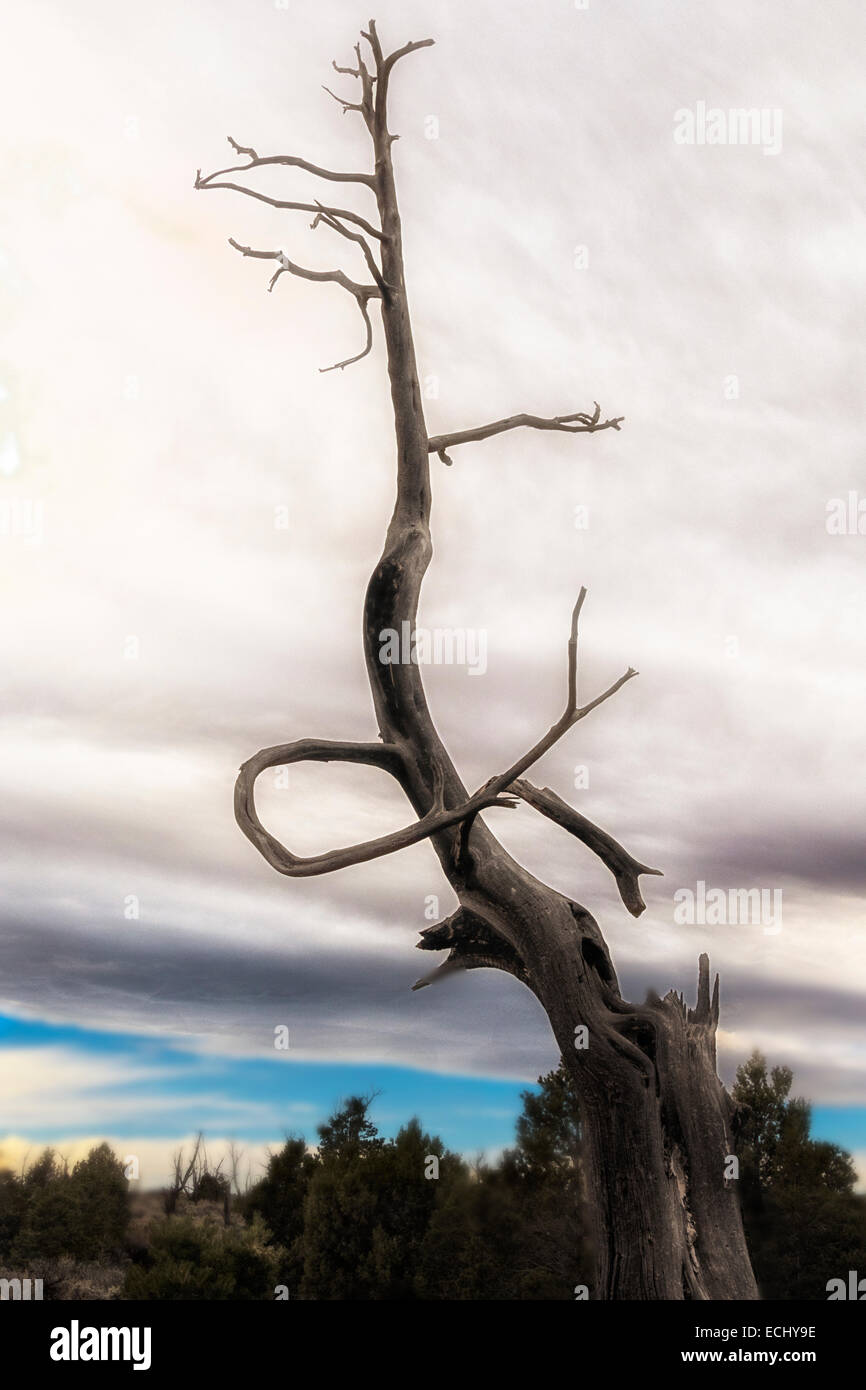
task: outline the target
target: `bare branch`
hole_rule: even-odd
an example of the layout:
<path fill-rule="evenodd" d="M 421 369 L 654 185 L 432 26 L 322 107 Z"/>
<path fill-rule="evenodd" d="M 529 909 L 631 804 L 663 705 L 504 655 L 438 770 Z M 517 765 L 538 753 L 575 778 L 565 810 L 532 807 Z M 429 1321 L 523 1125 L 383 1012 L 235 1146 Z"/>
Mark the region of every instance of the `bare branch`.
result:
<path fill-rule="evenodd" d="M 381 72 L 381 78 L 386 78 L 394 66 L 401 58 L 413 52 L 426 47 L 434 46 L 435 42 L 432 38 L 419 41 L 412 41 L 390 54 L 383 62 Z"/>
<path fill-rule="evenodd" d="M 460 807 L 447 811 L 438 804 L 421 820 L 387 835 L 341 849 L 307 857 L 296 856 L 272 836 L 261 824 L 255 808 L 254 787 L 256 779 L 267 767 L 284 766 L 303 761 L 342 761 L 369 765 L 388 772 L 399 779 L 402 761 L 400 750 L 394 745 L 378 743 L 370 744 L 303 739 L 292 743 L 263 749 L 242 766 L 235 787 L 235 816 L 241 829 L 273 868 L 290 877 L 316 876 L 384 856 L 421 841 L 460 822 L 468 812 L 498 806 L 514 808 L 516 800 L 482 792 Z"/>
<path fill-rule="evenodd" d="M 319 371 L 325 372 L 350 365 L 370 353 L 373 339 L 372 326 L 367 305 L 370 298 L 381 298 L 382 292 L 377 285 L 361 285 L 351 280 L 341 270 L 315 271 L 295 264 L 281 251 L 259 251 L 241 245 L 230 237 L 228 243 L 245 257 L 278 261 L 278 268 L 271 279 L 268 288 L 270 293 L 282 273 L 289 273 L 297 277 L 316 282 L 333 282 L 348 291 L 356 300 L 366 328 L 366 341 L 362 352 Z"/>
<path fill-rule="evenodd" d="M 246 156 L 252 161 L 258 161 L 259 157 L 256 151 L 251 147 L 244 147 L 240 145 L 229 135 L 227 140 L 237 154 Z"/>
<path fill-rule="evenodd" d="M 374 85 L 377 80 L 377 75 L 371 74 L 364 61 L 361 53 L 360 44 L 356 44 L 354 49 L 358 64 L 358 75 L 362 84 L 362 106 L 364 116 L 368 129 L 372 130 L 375 114 Z"/>
<path fill-rule="evenodd" d="M 428 441 L 428 452 L 435 453 L 447 464 L 453 463 L 447 451 L 459 444 L 479 441 L 516 428 L 524 427 L 570 433 L 592 433 L 607 429 L 618 430 L 625 417 L 615 417 L 601 421 L 599 404 L 594 402 L 595 409 L 592 415 L 581 411 L 548 419 L 524 413 L 509 417 L 472 429 L 433 436 Z"/>
<path fill-rule="evenodd" d="M 584 706 L 577 705 L 577 662 L 579 617 L 586 595 L 586 589 L 582 586 L 573 611 L 568 648 L 568 670 L 566 707 L 562 716 L 538 742 L 505 772 L 492 778 L 479 790 L 489 795 L 507 793 L 512 783 L 545 754 L 567 732 L 594 709 L 610 698 L 628 681 L 639 673 L 631 667 L 608 688 Z M 462 825 L 458 857 L 465 855 L 474 812 Z"/>
<path fill-rule="evenodd" d="M 320 210 L 311 224 L 311 229 L 315 229 L 321 221 L 347 239 L 354 241 L 361 247 L 368 267 L 383 296 L 388 289 L 373 254 L 372 249 L 362 234 L 353 232 L 342 226 L 329 209 L 319 205 Z"/>
<path fill-rule="evenodd" d="M 329 181 L 361 184 L 375 190 L 375 179 L 373 175 L 361 172 L 342 172 L 330 170 L 312 163 L 302 157 L 291 155 L 281 155 L 261 157 L 250 147 L 242 147 L 229 135 L 228 141 L 236 153 L 246 155 L 249 159 L 249 164 L 218 171 L 212 178 L 227 173 L 274 165 L 299 168 L 306 172 Z"/>
<path fill-rule="evenodd" d="M 365 345 L 360 352 L 323 368 L 319 368 L 319 372 L 323 374 L 335 370 L 344 368 L 360 360 L 371 352 L 373 341 L 373 330 L 366 299 L 358 297 L 356 301 L 365 325 L 366 333 Z"/>
<path fill-rule="evenodd" d="M 322 205 L 317 200 L 313 202 L 279 199 L 232 181 L 216 182 L 228 174 L 243 173 L 274 163 L 294 162 L 305 168 L 304 162 L 295 160 L 288 156 L 260 159 L 252 147 L 241 147 L 229 136 L 229 142 L 236 151 L 250 157 L 248 164 L 221 169 L 203 177 L 200 170 L 197 171 L 194 187 L 199 190 L 221 189 L 239 192 L 278 209 L 317 212 Z M 385 239 L 382 231 L 359 214 L 347 209 L 327 207 L 329 214 L 359 226 L 368 234 L 380 241 Z M 360 180 L 366 182 L 367 175 Z"/>
<path fill-rule="evenodd" d="M 529 805 L 579 839 L 600 858 L 615 878 L 623 903 L 632 916 L 638 917 L 646 908 L 639 886 L 639 876 L 645 874 L 661 876 L 662 872 L 639 862 L 611 836 L 569 805 L 548 787 L 540 789 L 525 780 L 518 779 L 510 784 L 509 792 L 518 795 Z"/>
<path fill-rule="evenodd" d="M 356 111 L 364 114 L 364 108 L 363 104 L 350 102 L 336 94 L 326 85 L 322 84 L 324 91 L 342 106 L 344 115 L 349 111 Z"/>
<path fill-rule="evenodd" d="M 568 668 L 567 699 L 564 713 L 537 744 L 519 759 L 505 772 L 490 780 L 483 790 L 505 792 L 512 782 L 537 761 L 571 728 L 593 710 L 610 698 L 628 681 L 639 673 L 631 667 L 608 688 L 584 706 L 577 706 L 577 669 L 578 621 L 581 609 L 586 596 L 586 589 L 582 587 L 573 611 L 570 637 L 568 645 Z"/>
<path fill-rule="evenodd" d="M 228 243 L 246 257 L 268 260 L 276 260 L 281 264 L 279 273 L 287 272 L 302 278 L 317 282 L 335 282 L 356 297 L 378 297 L 379 291 L 375 285 L 362 285 L 350 280 L 342 270 L 315 271 L 300 266 L 290 261 L 282 251 L 260 251 L 243 246 L 230 237 Z"/>
<path fill-rule="evenodd" d="M 355 44 L 354 49 L 357 61 L 357 68 L 339 65 L 335 60 L 331 65 L 337 73 L 353 77 L 360 80 L 362 85 L 362 99 L 360 103 L 348 103 L 327 88 L 328 94 L 333 96 L 343 107 L 344 113 L 349 110 L 356 110 L 362 114 L 369 129 L 372 129 L 375 112 L 373 90 L 378 75 L 370 73 L 361 55 L 360 44 Z"/>
<path fill-rule="evenodd" d="M 200 190 L 220 189 L 238 192 L 282 210 L 294 210 L 315 213 L 321 209 L 322 204 L 278 199 L 233 182 L 212 183 L 208 180 L 218 177 L 215 173 L 204 179 L 198 177 L 194 187 Z M 340 218 L 360 227 L 368 234 L 380 241 L 384 240 L 383 233 L 364 218 L 348 210 L 327 206 L 326 210 L 331 217 Z"/>
<path fill-rule="evenodd" d="M 307 858 L 294 855 L 264 828 L 255 809 L 254 789 L 257 778 L 266 768 L 304 761 L 345 761 L 374 766 L 401 780 L 402 754 L 397 744 L 336 742 L 307 739 L 263 749 L 242 766 L 235 786 L 235 816 L 245 835 L 277 871 L 291 877 L 315 876 L 388 855 L 460 824 L 461 832 L 456 851 L 458 858 L 465 853 L 472 824 L 478 812 L 494 807 L 515 807 L 515 794 L 532 803 L 534 789 L 522 786 L 509 793 L 511 784 L 577 722 L 638 673 L 631 669 L 604 693 L 583 707 L 576 706 L 577 623 L 586 592 L 582 588 L 573 612 L 569 651 L 568 695 L 565 713 L 543 739 L 504 773 L 494 777 L 458 807 L 446 808 L 440 769 L 430 812 L 417 821 L 385 836 Z M 612 847 L 625 854 L 617 844 L 598 830 L 600 853 L 605 862 L 614 857 Z M 536 808 L 551 815 L 550 800 L 536 798 L 544 803 Z M 281 253 L 250 253 L 266 259 Z M 572 833 L 580 834 L 571 824 Z"/>
<path fill-rule="evenodd" d="M 400 59 L 410 53 L 422 48 L 433 46 L 435 40 L 431 39 L 410 42 L 386 57 L 383 52 L 374 20 L 370 20 L 367 32 L 362 31 L 362 36 L 369 44 L 374 58 L 378 83 L 375 105 L 375 113 L 381 134 L 386 137 L 388 83 L 392 69 Z M 397 138 L 391 135 L 390 140 Z"/>
<path fill-rule="evenodd" d="M 375 20 L 370 19 L 368 27 L 369 32 L 365 31 L 361 31 L 362 38 L 366 39 L 373 53 L 374 61 L 376 66 L 377 74 L 380 72 L 384 59 L 383 51 L 378 37 Z"/>

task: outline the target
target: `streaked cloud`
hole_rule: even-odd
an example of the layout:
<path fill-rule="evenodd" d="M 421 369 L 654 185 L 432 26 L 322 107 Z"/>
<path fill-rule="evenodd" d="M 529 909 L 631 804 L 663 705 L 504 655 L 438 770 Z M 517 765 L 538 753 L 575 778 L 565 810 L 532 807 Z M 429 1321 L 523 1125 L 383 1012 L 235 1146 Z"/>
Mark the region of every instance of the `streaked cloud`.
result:
<path fill-rule="evenodd" d="M 477 785 L 537 739 L 562 704 L 568 617 L 579 585 L 587 583 L 581 688 L 596 690 L 631 663 L 642 675 L 540 764 L 536 773 L 666 874 L 648 883 L 648 913 L 637 923 L 624 914 L 603 868 L 554 827 L 524 811 L 489 819 L 512 854 L 598 916 L 628 993 L 693 987 L 701 949 L 722 973 L 725 1077 L 754 1043 L 797 1070 L 797 1087 L 825 1106 L 866 1103 L 864 857 L 866 729 L 862 717 L 866 537 L 828 535 L 825 504 L 864 483 L 860 413 L 864 264 L 860 122 L 859 7 L 844 0 L 825 21 L 801 0 L 772 0 L 757 13 L 673 0 L 651 7 L 463 4 L 386 1 L 379 28 L 397 42 L 431 31 L 438 41 L 394 87 L 394 122 L 411 294 L 431 433 L 531 408 L 547 415 L 592 404 L 627 417 L 623 433 L 586 439 L 520 433 L 455 450 L 454 468 L 435 467 L 435 560 L 424 590 L 422 623 L 486 631 L 487 674 L 432 667 L 426 681 L 436 720 L 468 783 Z M 331 59 L 349 51 L 359 20 L 349 4 L 272 6 L 155 3 L 132 39 L 128 12 L 95 0 L 82 13 L 49 2 L 16 16 L 19 48 L 40 60 L 7 64 L 6 94 L 19 119 L 3 161 L 1 440 L 14 437 L 16 468 L 0 473 L 0 498 L 41 504 L 42 538 L 0 537 L 4 665 L 0 721 L 2 1009 L 24 1018 L 189 1041 L 191 1049 L 261 1055 L 276 1024 L 289 1023 L 297 1060 L 359 1061 L 527 1081 L 556 1062 L 544 1014 L 517 983 L 481 972 L 411 995 L 426 960 L 412 951 L 430 894 L 454 906 L 428 845 L 318 881 L 284 882 L 255 857 L 231 818 L 235 768 L 259 746 L 304 735 L 374 737 L 360 642 L 360 600 L 392 506 L 393 443 L 382 349 L 347 373 L 317 374 L 356 333 L 354 306 L 320 287 L 282 281 L 269 297 L 260 268 L 232 255 L 225 238 L 287 246 L 321 267 L 345 251 L 304 222 L 230 195 L 193 192 L 194 169 L 223 163 L 226 135 L 347 167 L 368 157 L 362 132 L 319 92 Z M 395 786 L 370 770 L 305 766 L 282 789 L 262 778 L 262 812 L 285 839 L 306 852 L 379 833 L 410 818 Z M 784 150 L 675 146 L 673 113 L 698 101 L 783 110 Z M 673 892 L 696 884 L 782 889 L 784 929 L 674 927 Z M 75 1084 L 32 1090 L 61 1128 Z M 117 1061 L 93 1072 L 87 1104 L 117 1094 Z M 22 1133 L 34 1118 L 23 1095 L 8 1123 Z"/>

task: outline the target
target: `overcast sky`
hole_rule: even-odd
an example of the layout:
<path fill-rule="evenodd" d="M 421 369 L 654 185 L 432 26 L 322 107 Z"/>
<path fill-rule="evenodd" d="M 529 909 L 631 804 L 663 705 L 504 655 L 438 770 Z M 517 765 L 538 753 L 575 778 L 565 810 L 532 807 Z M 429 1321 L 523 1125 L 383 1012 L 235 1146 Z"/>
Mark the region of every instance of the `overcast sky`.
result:
<path fill-rule="evenodd" d="M 522 431 L 455 450 L 452 469 L 434 461 L 434 561 L 421 598 L 423 626 L 469 630 L 486 643 L 486 672 L 436 664 L 424 677 L 436 722 L 467 782 L 475 787 L 531 745 L 561 711 L 570 608 L 584 583 L 581 692 L 590 696 L 632 664 L 641 675 L 558 745 L 533 772 L 666 875 L 646 881 L 647 914 L 631 920 L 594 856 L 527 808 L 488 820 L 511 852 L 598 917 L 628 996 L 694 986 L 700 951 L 722 972 L 721 1070 L 727 1081 L 752 1045 L 795 1069 L 796 1089 L 838 1117 L 834 1137 L 866 1153 L 864 654 L 866 533 L 835 534 L 827 508 L 866 499 L 862 432 L 864 236 L 862 85 L 866 22 L 858 0 L 688 4 L 688 0 L 546 0 L 532 6 L 471 0 L 383 0 L 375 14 L 386 47 L 433 36 L 437 46 L 405 59 L 391 86 L 409 290 L 431 434 L 526 410 L 548 415 L 591 408 L 626 417 L 622 432 L 580 437 Z M 455 904 L 428 844 L 321 879 L 283 880 L 260 859 L 234 824 L 231 796 L 237 765 L 262 746 L 302 737 L 375 738 L 360 641 L 361 600 L 393 504 L 394 450 L 383 348 L 343 373 L 317 370 L 362 346 L 356 306 L 340 289 L 283 278 L 269 296 L 267 266 L 238 257 L 226 238 L 360 275 L 355 249 L 303 214 L 277 211 L 230 192 L 194 192 L 194 176 L 233 163 L 226 139 L 344 169 L 370 167 L 367 132 L 320 89 L 348 59 L 367 13 L 343 1 L 214 0 L 131 8 L 94 0 L 18 10 L 3 56 L 0 407 L 0 581 L 3 593 L 1 1012 L 49 1031 L 11 1031 L 0 1086 L 0 1127 L 23 1139 L 73 1133 L 46 1046 L 65 1049 L 64 1094 L 107 1127 L 85 1032 L 119 1038 L 105 1095 L 120 1083 L 135 1037 L 222 1059 L 273 1058 L 273 1028 L 288 1025 L 300 1105 L 316 1067 L 404 1068 L 508 1081 L 510 1095 L 557 1060 L 549 1025 L 533 997 L 509 977 L 481 971 L 411 994 L 431 959 L 412 950 L 432 894 L 444 916 Z M 308 765 L 260 782 L 261 815 L 299 853 L 364 839 L 410 819 L 397 785 L 371 769 Z M 782 926 L 676 924 L 673 894 L 697 886 L 782 892 Z M 699 107 L 764 111 L 775 143 L 680 144 L 674 134 Z M 318 182 L 286 168 L 262 173 L 254 186 L 287 199 L 321 196 Z M 186 1111 L 162 1131 L 203 1122 L 201 1086 L 189 1075 Z M 350 188 L 344 200 L 370 216 L 372 195 Z M 28 1103 L 10 1078 L 32 1065 Z M 340 1092 L 338 1069 L 314 1102 Z"/>

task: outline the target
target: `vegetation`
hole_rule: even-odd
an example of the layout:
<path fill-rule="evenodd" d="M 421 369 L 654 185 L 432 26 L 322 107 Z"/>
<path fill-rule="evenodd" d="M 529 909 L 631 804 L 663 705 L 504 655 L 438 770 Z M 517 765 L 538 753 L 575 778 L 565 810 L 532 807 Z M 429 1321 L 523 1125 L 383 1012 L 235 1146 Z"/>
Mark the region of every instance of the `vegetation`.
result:
<path fill-rule="evenodd" d="M 150 1246 L 143 1261 L 128 1268 L 122 1296 L 131 1300 L 186 1301 L 226 1300 L 241 1301 L 272 1299 L 278 1279 L 279 1251 L 270 1244 L 269 1235 L 258 1218 L 243 1227 L 226 1227 L 197 1221 L 188 1216 L 160 1221 L 154 1228 Z"/>
<path fill-rule="evenodd" d="M 866 1271 L 866 1216 L 863 1197 L 854 1193 L 856 1174 L 850 1157 L 835 1144 L 810 1139 L 811 1108 L 805 1100 L 788 1098 L 793 1078 L 789 1068 L 775 1067 L 768 1076 L 765 1059 L 757 1051 L 738 1071 L 732 1095 L 739 1107 L 738 1146 L 744 1224 L 752 1260 L 762 1297 L 769 1299 L 825 1299 L 828 1279 L 845 1277 L 850 1269 Z"/>
<path fill-rule="evenodd" d="M 175 1156 L 175 1179 L 165 1193 L 130 1199 L 121 1163 L 103 1143 L 72 1168 L 48 1149 L 20 1175 L 0 1171 L 0 1277 L 42 1278 L 45 1298 L 118 1298 L 168 1301 L 235 1300 L 572 1300 L 577 1286 L 590 1286 L 592 1263 L 582 1208 L 581 1118 L 569 1075 L 561 1066 L 524 1095 L 514 1145 L 495 1162 L 468 1163 L 411 1119 L 392 1140 L 381 1137 L 369 1114 L 372 1097 L 349 1097 L 319 1129 L 316 1149 L 295 1135 L 270 1156 L 264 1176 L 243 1194 L 237 1192 L 237 1153 L 229 1176 L 212 1167 L 200 1137 L 189 1160 Z M 866 1269 L 866 1199 L 854 1193 L 855 1175 L 850 1158 L 838 1146 L 810 1138 L 810 1107 L 790 1094 L 792 1075 L 755 1053 L 738 1071 L 734 1088 L 740 1192 L 749 1247 L 763 1298 L 825 1300 L 827 1280 Z"/>

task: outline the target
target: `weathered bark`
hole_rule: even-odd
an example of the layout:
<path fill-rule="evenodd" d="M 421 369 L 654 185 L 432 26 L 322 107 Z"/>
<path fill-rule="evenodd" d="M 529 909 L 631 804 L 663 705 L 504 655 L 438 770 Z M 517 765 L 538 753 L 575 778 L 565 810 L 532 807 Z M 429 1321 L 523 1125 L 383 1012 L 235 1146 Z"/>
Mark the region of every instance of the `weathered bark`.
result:
<path fill-rule="evenodd" d="M 424 949 L 448 949 L 451 966 L 500 968 L 513 974 L 534 992 L 546 1012 L 581 1101 L 597 1268 L 590 1296 L 597 1299 L 729 1299 L 757 1297 L 743 1234 L 736 1186 L 724 1180 L 724 1157 L 732 1152 L 728 1098 L 716 1074 L 715 1033 L 718 1017 L 718 988 L 710 999 L 708 959 L 701 956 L 697 1007 L 691 1010 L 674 994 L 635 1007 L 622 999 L 608 950 L 595 920 L 585 909 L 534 878 L 507 853 L 480 817 L 476 794 L 471 812 L 452 817 L 471 799 L 433 724 L 418 664 L 385 662 L 379 658 L 383 631 L 415 627 L 421 585 L 432 555 L 430 458 L 452 446 L 523 424 L 582 432 L 620 425 L 593 415 L 569 415 L 546 421 L 523 415 L 457 435 L 428 437 L 413 344 L 387 109 L 388 83 L 395 62 L 419 44 L 385 57 L 373 22 L 366 37 L 376 66 L 370 74 L 360 56 L 352 73 L 362 84 L 362 102 L 345 106 L 362 114 L 372 137 L 381 275 L 376 275 L 387 353 L 396 438 L 397 496 L 383 551 L 368 584 L 363 615 L 364 650 L 381 745 L 316 744 L 309 739 L 260 753 L 242 769 L 235 803 L 244 832 L 281 873 L 322 872 L 387 852 L 386 840 L 301 862 L 274 841 L 255 816 L 252 785 L 262 768 L 282 760 L 342 758 L 378 766 L 399 780 L 462 906 L 447 922 L 424 933 Z M 654 871 L 632 859 L 615 841 L 553 795 L 517 780 L 537 750 L 492 784 L 492 805 L 506 805 L 503 794 L 520 796 L 583 840 L 614 872 L 625 904 L 635 915 L 643 909 L 637 876 Z M 572 635 L 569 708 L 573 709 L 575 621 Z M 575 1029 L 588 1028 L 588 1047 L 575 1047 Z M 411 833 L 392 837 L 391 849 L 411 842 Z M 557 738 L 569 725 L 568 711 L 550 735 Z M 346 181 L 367 182 L 369 175 L 340 175 Z"/>

